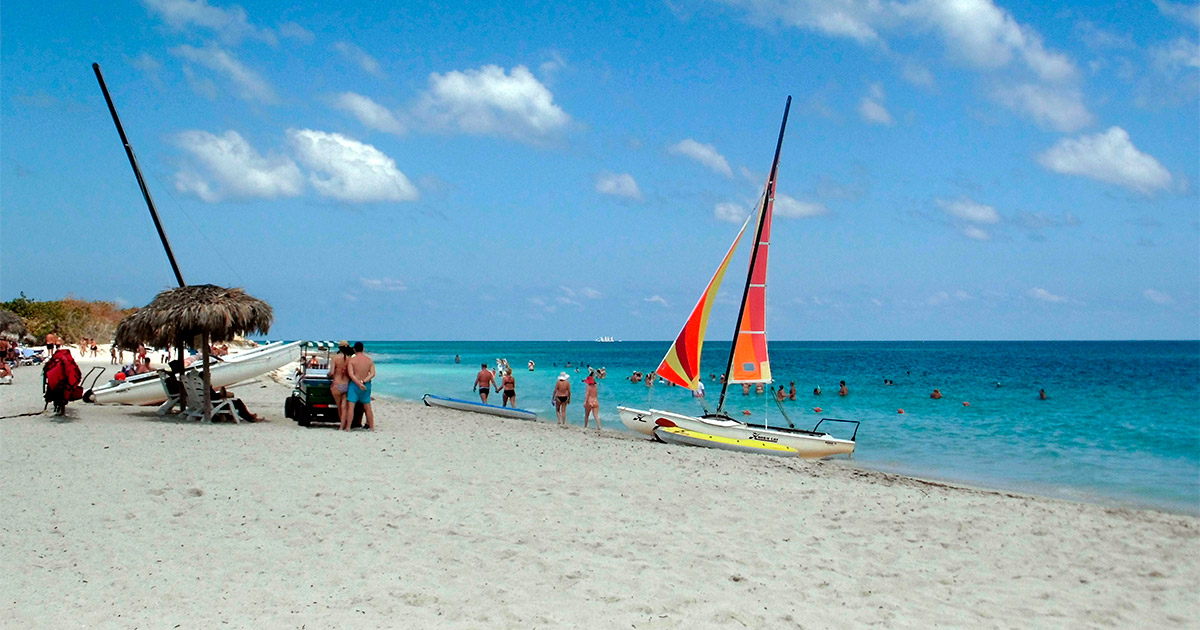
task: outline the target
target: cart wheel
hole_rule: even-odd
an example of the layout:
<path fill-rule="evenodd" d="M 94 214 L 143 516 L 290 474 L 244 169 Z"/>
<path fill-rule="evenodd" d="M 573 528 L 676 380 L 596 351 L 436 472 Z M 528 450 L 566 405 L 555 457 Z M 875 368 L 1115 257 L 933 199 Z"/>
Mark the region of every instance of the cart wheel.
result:
<path fill-rule="evenodd" d="M 296 396 L 290 396 L 285 401 L 285 417 L 291 419 L 296 418 L 296 412 L 300 403 Z"/>
<path fill-rule="evenodd" d="M 301 406 L 296 409 L 296 420 L 301 427 L 308 427 L 311 422 L 311 417 L 308 409 Z"/>

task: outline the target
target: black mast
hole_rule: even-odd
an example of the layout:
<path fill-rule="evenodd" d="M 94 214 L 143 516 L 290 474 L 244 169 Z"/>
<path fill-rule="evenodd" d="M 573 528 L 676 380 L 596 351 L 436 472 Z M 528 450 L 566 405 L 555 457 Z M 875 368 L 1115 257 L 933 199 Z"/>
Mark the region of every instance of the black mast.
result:
<path fill-rule="evenodd" d="M 100 70 L 98 63 L 93 63 L 92 67 L 104 96 L 109 110 L 122 142 L 140 188 L 148 207 L 159 236 L 177 281 L 180 287 L 186 286 L 161 223 L 149 191 L 144 181 L 130 143 L 124 131 Z"/>
<path fill-rule="evenodd" d="M 716 414 L 721 414 L 723 410 L 723 405 L 732 375 L 732 367 L 734 360 L 734 352 L 743 319 L 745 305 L 749 290 L 764 226 L 763 216 L 768 206 L 773 203 L 778 164 L 780 159 L 781 149 L 790 108 L 791 96 L 786 99 L 785 107 L 772 165 L 764 193 L 764 197 L 759 218 L 747 274 L 747 278 L 739 308 L 739 312 L 730 349 L 725 377 L 717 407 Z"/>

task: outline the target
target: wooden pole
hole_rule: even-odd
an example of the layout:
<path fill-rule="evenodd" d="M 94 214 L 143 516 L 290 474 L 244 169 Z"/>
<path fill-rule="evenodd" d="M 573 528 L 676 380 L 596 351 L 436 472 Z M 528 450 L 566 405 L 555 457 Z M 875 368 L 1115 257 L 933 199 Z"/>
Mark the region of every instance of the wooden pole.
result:
<path fill-rule="evenodd" d="M 209 366 L 209 344 L 207 332 L 202 332 L 201 336 L 202 346 L 201 350 L 203 365 L 202 370 L 203 379 L 204 422 L 212 422 L 212 416 L 211 381 Z"/>

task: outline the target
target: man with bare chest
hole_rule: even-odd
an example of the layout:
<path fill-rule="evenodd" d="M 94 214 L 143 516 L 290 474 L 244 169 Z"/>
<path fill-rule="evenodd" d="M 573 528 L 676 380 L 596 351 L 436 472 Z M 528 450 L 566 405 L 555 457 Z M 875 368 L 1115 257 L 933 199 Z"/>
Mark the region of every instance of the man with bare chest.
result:
<path fill-rule="evenodd" d="M 353 348 L 356 353 L 347 360 L 347 370 L 350 380 L 347 396 L 347 405 L 350 410 L 348 415 L 352 417 L 355 403 L 363 403 L 367 430 L 374 430 L 373 410 L 371 404 L 371 383 L 376 374 L 373 360 L 365 354 L 362 342 L 356 342 Z M 349 426 L 342 426 L 343 430 L 349 430 Z"/>

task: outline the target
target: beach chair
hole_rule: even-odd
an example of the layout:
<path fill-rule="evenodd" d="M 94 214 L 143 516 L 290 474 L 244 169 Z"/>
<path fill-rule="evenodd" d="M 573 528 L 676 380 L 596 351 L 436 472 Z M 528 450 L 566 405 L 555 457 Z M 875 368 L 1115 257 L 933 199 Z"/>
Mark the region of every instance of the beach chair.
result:
<path fill-rule="evenodd" d="M 186 407 L 183 401 L 184 395 L 184 389 L 182 383 L 169 372 L 163 370 L 159 370 L 158 375 L 163 388 L 167 396 L 167 400 L 158 408 L 157 413 L 160 416 L 169 414 L 177 404 L 180 408 L 180 412 L 186 411 Z"/>
<path fill-rule="evenodd" d="M 186 417 L 190 419 L 204 420 L 204 386 L 201 374 L 193 369 L 183 373 L 183 384 L 187 400 Z M 234 398 L 219 399 L 215 397 L 212 401 L 212 418 L 214 419 L 223 414 L 230 416 L 235 423 L 241 423 L 234 406 Z"/>

